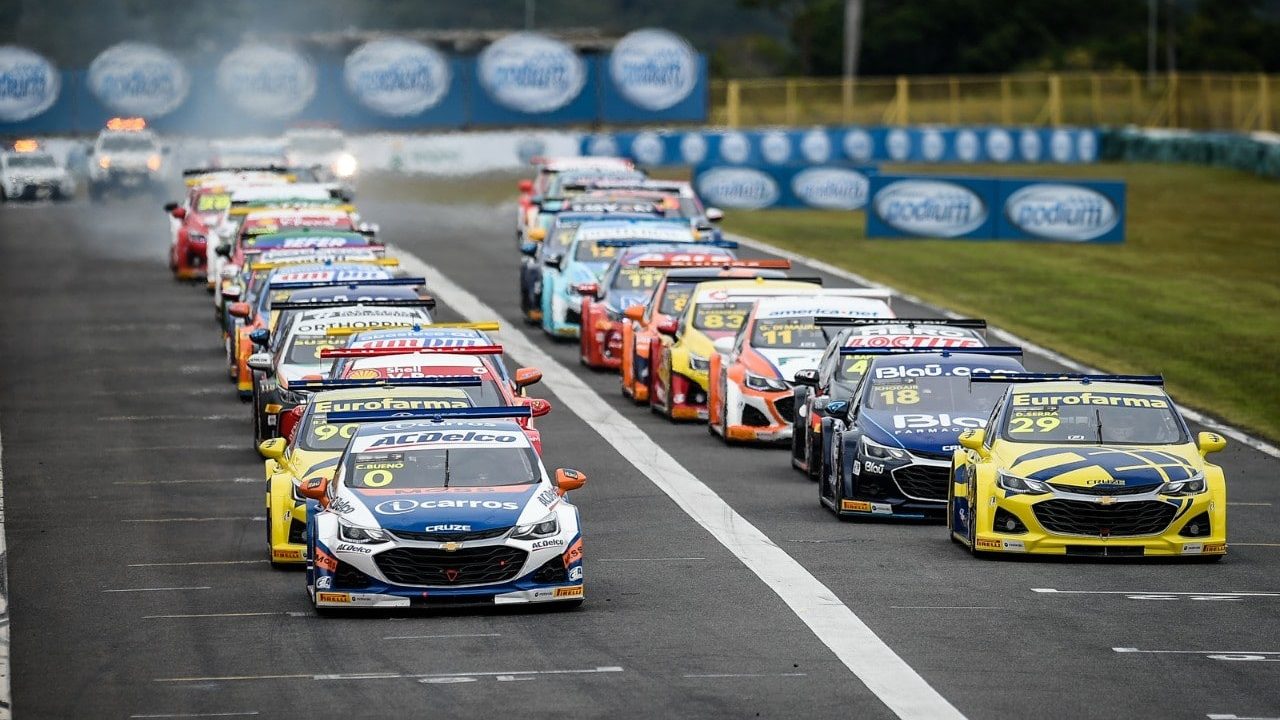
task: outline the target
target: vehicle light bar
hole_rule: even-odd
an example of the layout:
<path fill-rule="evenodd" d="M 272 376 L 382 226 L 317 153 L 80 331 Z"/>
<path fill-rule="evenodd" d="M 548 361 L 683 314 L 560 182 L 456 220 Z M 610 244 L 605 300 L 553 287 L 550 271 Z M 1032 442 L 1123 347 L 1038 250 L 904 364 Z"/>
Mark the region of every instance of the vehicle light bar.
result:
<path fill-rule="evenodd" d="M 891 325 L 924 326 L 938 326 L 983 329 L 987 329 L 987 322 L 983 319 L 971 319 L 967 318 L 955 319 L 920 318 L 848 318 L 824 316 L 818 316 L 813 320 L 817 326 L 847 326 L 851 327 Z"/>
<path fill-rule="evenodd" d="M 337 358 L 359 358 L 398 355 L 429 354 L 488 355 L 503 353 L 503 347 L 499 345 L 479 345 L 471 346 L 404 348 L 332 348 L 320 350 L 320 359 Z"/>
<path fill-rule="evenodd" d="M 651 268 L 669 268 L 719 267 L 724 269 L 735 268 L 773 269 L 786 270 L 791 269 L 791 261 L 784 259 L 734 259 L 727 262 L 716 262 L 709 259 L 707 261 L 685 260 L 640 260 L 637 266 Z"/>
<path fill-rule="evenodd" d="M 1004 373 L 993 373 L 983 372 L 970 375 L 970 381 L 982 382 L 1029 383 L 1061 381 L 1076 381 L 1086 384 L 1094 382 L 1109 382 L 1163 386 L 1164 380 L 1163 375 L 1118 375 L 1067 373 L 1020 373 L 1016 372 Z"/>
<path fill-rule="evenodd" d="M 290 383 L 289 390 L 300 390 L 319 391 L 345 389 L 419 386 L 424 387 L 477 387 L 483 385 L 483 380 L 478 376 L 428 376 L 415 378 L 369 378 L 359 379 L 351 378 L 315 380 Z"/>
<path fill-rule="evenodd" d="M 957 354 L 970 355 L 1011 356 L 1021 356 L 1023 352 L 1022 348 L 1017 346 L 987 346 L 970 348 L 927 348 L 915 347 L 885 348 L 881 347 L 873 348 L 845 347 L 840 348 L 839 355 L 866 356 L 883 356 L 917 354 L 934 354 L 946 357 Z"/>
<path fill-rule="evenodd" d="M 331 424 L 354 422 L 372 422 L 406 420 L 420 420 L 441 421 L 448 419 L 532 418 L 532 409 L 526 406 L 481 406 L 467 408 L 358 411 L 336 412 L 326 414 L 326 420 Z"/>
<path fill-rule="evenodd" d="M 300 289 L 334 287 L 348 287 L 353 289 L 359 286 L 418 286 L 426 284 L 426 279 L 422 277 L 398 277 L 396 278 L 379 278 L 348 280 L 289 281 L 269 283 L 270 290 Z"/>
<path fill-rule="evenodd" d="M 274 302 L 271 307 L 272 311 L 317 309 L 325 309 L 351 307 L 416 307 L 435 308 L 435 299 L 429 297 L 420 299 L 343 300 L 301 301 Z"/>
<path fill-rule="evenodd" d="M 466 329 L 487 332 L 496 332 L 500 330 L 500 323 L 496 321 L 470 323 L 462 322 L 388 325 L 375 328 L 340 326 L 327 328 L 325 334 L 331 336 L 348 336 L 363 332 L 367 332 L 387 330 L 409 330 L 425 332 L 440 329 Z"/>

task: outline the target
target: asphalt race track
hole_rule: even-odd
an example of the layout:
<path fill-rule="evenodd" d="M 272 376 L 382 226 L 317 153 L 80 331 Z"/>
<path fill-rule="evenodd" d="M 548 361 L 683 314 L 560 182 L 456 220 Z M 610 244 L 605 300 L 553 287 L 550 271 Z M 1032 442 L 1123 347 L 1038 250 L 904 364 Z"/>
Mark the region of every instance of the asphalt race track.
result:
<path fill-rule="evenodd" d="M 577 467 L 590 481 L 574 498 L 584 515 L 588 601 L 571 612 L 470 611 L 319 618 L 310 610 L 301 572 L 272 570 L 265 559 L 262 461 L 251 447 L 250 409 L 233 396 L 207 293 L 171 280 L 164 262 L 166 222 L 155 200 L 0 208 L 0 334 L 0 431 L 3 447 L 11 601 L 13 703 L 19 718 L 241 716 L 278 717 L 668 717 L 879 718 L 892 713 L 769 587 L 554 395 L 534 386 L 558 408 L 541 421 L 547 467 Z M 512 208 L 382 202 L 363 195 L 361 212 L 381 225 L 386 239 L 437 268 L 498 312 L 506 333 L 523 333 L 572 371 L 827 587 L 938 692 L 969 718 L 1274 717 L 1280 713 L 1280 511 L 1279 462 L 1236 442 L 1220 456 L 1230 488 L 1231 553 L 1220 564 L 976 561 L 951 543 L 941 526 L 837 521 L 818 506 L 816 487 L 791 468 L 783 450 L 727 448 L 700 426 L 671 424 L 623 401 L 614 375 L 583 370 L 575 344 L 555 343 L 519 321 Z M 921 312 L 899 301 L 900 316 Z M 442 305 L 441 320 L 458 318 Z"/>

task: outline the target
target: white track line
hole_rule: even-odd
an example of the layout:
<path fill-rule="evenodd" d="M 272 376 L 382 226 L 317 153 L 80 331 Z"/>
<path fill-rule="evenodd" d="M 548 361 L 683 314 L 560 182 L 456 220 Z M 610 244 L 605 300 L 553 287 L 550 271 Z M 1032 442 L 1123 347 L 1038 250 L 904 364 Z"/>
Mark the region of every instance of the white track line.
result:
<path fill-rule="evenodd" d="M 623 416 L 578 377 L 519 332 L 502 333 L 501 343 L 512 355 L 543 371 L 543 382 L 565 405 L 713 536 L 774 591 L 828 648 L 893 712 L 903 719 L 956 719 L 964 716 L 902 659 L 826 586 L 684 467 L 629 419 Z M 428 264 L 401 249 L 395 252 L 407 272 L 424 276 L 435 296 L 469 321 L 488 320 L 498 316 L 497 312 Z"/>
<path fill-rule="evenodd" d="M 5 509 L 3 491 L 3 446 L 0 440 L 0 720 L 8 720 L 12 717 L 11 700 L 11 675 L 8 580 L 7 569 L 7 545 L 4 526 Z"/>
<path fill-rule="evenodd" d="M 766 252 L 867 287 L 885 289 L 909 302 L 920 305 L 949 318 L 961 318 L 959 314 L 927 302 L 920 298 L 823 261 L 741 235 L 726 233 L 724 237 L 761 252 Z M 1280 458 L 1280 448 L 1230 425 L 1197 411 L 1180 405 L 1180 409 L 1187 418 L 1274 458 Z M 1105 371 L 1083 364 L 1007 331 L 992 327 L 988 331 L 1008 344 L 1021 346 L 1027 352 L 1038 355 L 1075 372 L 1105 375 Z"/>

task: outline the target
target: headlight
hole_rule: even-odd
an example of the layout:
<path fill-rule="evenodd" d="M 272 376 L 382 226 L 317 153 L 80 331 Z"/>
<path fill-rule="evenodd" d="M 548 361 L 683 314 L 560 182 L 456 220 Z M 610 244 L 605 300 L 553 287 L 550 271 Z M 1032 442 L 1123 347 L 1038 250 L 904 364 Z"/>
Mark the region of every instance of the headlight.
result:
<path fill-rule="evenodd" d="M 158 171 L 160 168 L 163 160 L 159 154 L 150 154 L 146 161 L 146 165 L 149 170 L 153 172 Z"/>
<path fill-rule="evenodd" d="M 1196 475 L 1186 480 L 1165 483 L 1160 490 L 1161 494 L 1169 496 L 1187 496 L 1201 493 L 1206 490 L 1206 485 L 1205 478 L 1201 472 Z"/>
<path fill-rule="evenodd" d="M 517 526 L 513 532 L 510 538 L 524 540 L 551 537 L 559 534 L 558 517 L 553 513 L 538 522 Z"/>
<path fill-rule="evenodd" d="M 98 158 L 98 166 L 103 169 L 109 169 L 111 165 L 111 160 L 110 156 L 104 155 Z"/>
<path fill-rule="evenodd" d="M 998 485 L 1011 494 L 1024 494 L 1039 495 L 1051 493 L 1052 489 L 1048 484 L 1044 482 L 1008 474 L 999 470 L 998 475 Z"/>
<path fill-rule="evenodd" d="M 348 178 L 354 175 L 357 169 L 357 160 L 350 154 L 344 153 L 336 158 L 333 163 L 332 169 L 335 175 L 341 178 Z"/>
<path fill-rule="evenodd" d="M 385 531 L 379 528 L 364 528 L 338 522 L 339 538 L 344 541 L 363 544 L 384 542 L 388 539 Z"/>
<path fill-rule="evenodd" d="M 862 454 L 869 457 L 880 459 L 893 459 L 898 460 L 907 459 L 908 455 L 905 451 L 876 443 L 863 436 L 861 440 L 862 444 Z"/>
<path fill-rule="evenodd" d="M 748 372 L 745 378 L 745 385 L 749 388 L 762 391 L 784 391 L 790 389 L 784 380 L 776 378 L 772 378 L 753 374 Z"/>
<path fill-rule="evenodd" d="M 688 355 L 688 363 L 691 370 L 698 371 L 709 371 L 710 364 L 709 359 L 690 353 Z"/>

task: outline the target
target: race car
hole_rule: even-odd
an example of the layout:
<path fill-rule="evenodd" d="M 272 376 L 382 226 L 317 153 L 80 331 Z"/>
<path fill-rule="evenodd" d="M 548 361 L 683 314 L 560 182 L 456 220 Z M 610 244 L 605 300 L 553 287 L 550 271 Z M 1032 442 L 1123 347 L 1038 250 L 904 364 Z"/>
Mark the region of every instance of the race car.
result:
<path fill-rule="evenodd" d="M 202 278 L 207 275 L 208 236 L 230 206 L 231 195 L 224 186 L 216 184 L 190 186 L 183 203 L 171 202 L 163 205 L 170 218 L 172 236 L 168 256 L 169 266 L 176 279 L 184 280 Z"/>
<path fill-rule="evenodd" d="M 752 279 L 707 281 L 696 285 L 679 319 L 656 326 L 659 336 L 656 349 L 651 347 L 651 362 L 655 368 L 652 375 L 649 400 L 651 410 L 673 420 L 705 420 L 707 416 L 708 371 L 716 339 L 736 335 L 756 301 L 764 297 L 821 294 L 821 278 L 792 278 L 773 280 L 757 277 Z"/>
<path fill-rule="evenodd" d="M 695 286 L 701 282 L 732 278 L 784 278 L 791 264 L 786 260 L 735 260 L 715 266 L 702 266 L 696 263 L 673 263 L 661 280 L 642 306 L 634 305 L 625 309 L 623 313 L 620 377 L 622 394 L 638 404 L 647 404 L 651 395 L 652 376 L 651 368 L 656 366 L 662 347 L 660 326 L 675 332 L 674 318 L 682 313 Z"/>
<path fill-rule="evenodd" d="M 407 381 L 397 385 L 386 383 L 374 385 L 324 381 L 310 402 L 295 409 L 301 415 L 295 425 L 280 437 L 264 441 L 258 448 L 265 459 L 268 557 L 274 567 L 304 563 L 306 528 L 306 501 L 298 492 L 298 486 L 321 474 L 332 471 L 355 430 L 356 424 L 333 424 L 327 420 L 331 412 L 468 408 L 473 404 L 463 388 L 480 384 L 479 378 L 449 378 Z"/>
<path fill-rule="evenodd" d="M 800 370 L 793 374 L 795 396 L 791 456 L 792 465 L 816 482 L 823 474 L 821 421 L 829 401 L 850 399 L 870 360 L 869 356 L 859 356 L 842 351 L 846 348 L 870 347 L 874 348 L 893 347 L 953 349 L 986 346 L 984 319 L 897 318 L 893 319 L 851 319 L 818 317 L 814 323 L 834 332 L 815 369 Z"/>
<path fill-rule="evenodd" d="M 1227 494 L 1222 468 L 1207 461 L 1207 456 L 1224 448 L 1227 441 L 1217 432 L 1201 432 L 1195 439 L 1157 376 L 994 374 L 973 376 L 974 386 L 998 387 L 997 403 L 985 427 L 966 430 L 950 460 L 946 515 L 951 538 L 977 555 L 1024 553 L 1098 558 L 1191 557 L 1209 561 L 1221 560 L 1227 550 Z"/>
<path fill-rule="evenodd" d="M 987 347 L 956 350 L 857 348 L 856 353 L 872 358 L 850 401 L 830 401 L 822 426 L 825 473 L 819 482 L 819 502 L 839 517 L 872 517 L 941 520 L 945 517 L 953 452 L 963 431 L 983 426 L 1004 389 L 996 384 L 970 382 L 976 372 L 1023 372 L 1020 347 Z"/>
<path fill-rule="evenodd" d="M 165 160 L 168 150 L 147 127 L 143 118 L 112 118 L 98 135 L 89 151 L 88 173 L 88 186 L 90 199 L 98 201 L 111 191 L 123 193 L 142 192 L 158 192 L 163 190 L 165 181 Z"/>
<path fill-rule="evenodd" d="M 67 168 L 63 166 L 49 153 L 44 151 L 35 139 L 22 139 L 14 142 L 10 149 L 0 153 L 0 202 L 12 200 L 69 199 L 75 196 L 76 184 Z"/>
<path fill-rule="evenodd" d="M 301 381 L 323 378 L 333 361 L 323 354 L 335 345 L 335 339 L 325 333 L 327 329 L 335 326 L 372 328 L 410 324 L 430 324 L 434 299 L 420 297 L 413 286 L 374 286 L 362 286 L 300 290 L 284 303 L 273 303 L 272 310 L 284 313 L 267 340 L 267 350 L 250 355 L 246 362 L 253 374 L 251 394 L 253 423 L 253 445 L 256 449 L 262 441 L 278 435 L 279 415 L 305 401 L 307 393 L 291 386 Z"/>
<path fill-rule="evenodd" d="M 516 235 L 517 247 L 527 241 L 526 230 L 538 226 L 538 219 L 544 203 L 549 213 L 561 211 L 559 203 L 564 197 L 559 181 L 561 175 L 568 173 L 577 177 L 610 177 L 643 178 L 645 173 L 637 171 L 631 161 L 623 158 L 551 157 L 534 157 L 531 162 L 535 168 L 535 178 L 520 180 L 518 184 L 519 193 Z"/>
<path fill-rule="evenodd" d="M 328 249 L 326 250 L 360 248 L 374 245 L 374 239 L 342 223 L 332 226 L 315 225 L 281 230 L 270 230 L 268 226 L 250 229 L 242 234 L 233 246 L 220 246 L 217 252 L 224 262 L 219 272 L 221 280 L 216 287 L 214 296 L 215 316 L 225 320 L 227 303 L 237 300 L 244 288 L 242 275 L 249 256 L 275 250 L 305 249 L 310 250 Z"/>
<path fill-rule="evenodd" d="M 645 299 L 661 281 L 669 267 L 703 266 L 729 263 L 735 260 L 733 249 L 726 244 L 712 248 L 691 250 L 679 244 L 655 244 L 623 248 L 604 272 L 599 283 L 582 283 L 573 288 L 582 298 L 580 313 L 580 361 L 588 367 L 616 369 L 621 365 L 622 333 L 625 310 L 631 306 L 642 305 Z"/>
<path fill-rule="evenodd" d="M 573 288 L 586 283 L 598 283 L 600 276 L 621 247 L 643 243 L 694 243 L 699 239 L 685 222 L 652 219 L 640 220 L 609 220 L 587 221 L 579 225 L 563 255 L 547 258 L 543 266 L 541 286 L 542 330 L 550 336 L 577 338 L 580 332 L 581 297 Z"/>
<path fill-rule="evenodd" d="M 683 218 L 689 221 L 696 231 L 710 239 L 719 235 L 714 225 L 723 219 L 723 213 L 719 208 L 704 207 L 689 181 L 645 179 L 641 180 L 610 178 L 588 178 L 580 184 L 585 192 L 572 198 L 573 203 L 587 203 L 598 197 L 610 197 L 615 202 L 649 201 L 659 206 L 667 218 Z M 576 190 L 576 186 L 567 189 Z"/>
<path fill-rule="evenodd" d="M 843 289 L 826 289 L 820 295 L 763 298 L 756 302 L 738 334 L 717 339 L 710 359 L 708 405 L 708 429 L 726 442 L 768 442 L 789 441 L 793 433 L 794 403 L 793 379 L 798 371 L 815 368 L 827 344 L 827 330 L 815 323 L 815 318 L 887 318 L 893 315 L 889 305 L 890 294 L 885 290 Z"/>
<path fill-rule="evenodd" d="M 329 413 L 329 423 L 359 422 L 331 480 L 323 476 L 301 485 L 300 494 L 317 502 L 308 503 L 306 584 L 316 610 L 359 608 L 425 607 L 483 603 L 496 605 L 553 602 L 572 608 L 584 600 L 583 546 L 579 514 L 565 494 L 582 487 L 586 476 L 571 469 L 559 469 L 549 476 L 514 417 L 526 416 L 529 409 L 504 407 L 447 410 Z"/>
<path fill-rule="evenodd" d="M 284 134 L 286 159 L 289 165 L 316 168 L 322 178 L 348 181 L 355 177 L 358 167 L 358 162 L 348 147 L 344 134 L 336 128 L 324 127 L 297 127 L 286 130 Z"/>

